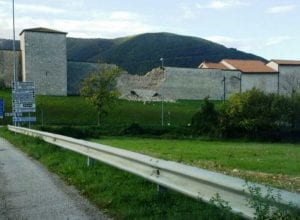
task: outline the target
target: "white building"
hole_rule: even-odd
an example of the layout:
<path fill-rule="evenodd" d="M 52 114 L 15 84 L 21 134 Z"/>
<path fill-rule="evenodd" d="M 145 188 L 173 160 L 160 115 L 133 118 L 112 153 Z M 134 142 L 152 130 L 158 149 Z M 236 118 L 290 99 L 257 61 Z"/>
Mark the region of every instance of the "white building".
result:
<path fill-rule="evenodd" d="M 264 62 L 257 60 L 246 60 L 228 59 L 224 59 L 217 63 L 210 63 L 204 62 L 199 65 L 199 68 L 206 69 L 220 69 L 224 72 L 230 70 L 239 71 L 238 77 L 234 77 L 239 80 L 240 88 L 240 92 L 244 92 L 253 88 L 259 89 L 267 93 L 277 93 L 279 92 L 278 88 L 279 72 L 273 68 L 267 66 Z"/>
<path fill-rule="evenodd" d="M 300 61 L 292 60 L 272 60 L 266 65 L 268 66 L 279 72 L 279 88 L 280 94 L 290 95 L 294 92 L 298 91 L 299 93 L 300 89 Z"/>

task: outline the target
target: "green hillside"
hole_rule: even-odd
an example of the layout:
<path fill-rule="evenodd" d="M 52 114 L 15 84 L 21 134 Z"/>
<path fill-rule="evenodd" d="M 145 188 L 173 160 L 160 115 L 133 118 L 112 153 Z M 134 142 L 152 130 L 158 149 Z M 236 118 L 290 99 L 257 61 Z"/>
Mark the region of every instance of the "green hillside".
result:
<path fill-rule="evenodd" d="M 132 74 L 139 74 L 141 75 L 160 65 L 160 58 L 163 57 L 165 61 L 165 66 L 184 67 L 197 67 L 202 61 L 208 61 L 217 62 L 224 58 L 239 59 L 254 59 L 265 60 L 261 57 L 240 51 L 233 48 L 228 48 L 222 45 L 200 38 L 187 36 L 183 36 L 169 33 L 147 33 L 139 35 L 121 38 L 111 39 L 92 39 L 70 38 L 67 39 L 67 55 L 69 61 L 92 62 L 99 62 L 116 64 L 127 71 Z M 0 49 L 12 49 L 12 44 L 11 40 L 0 39 Z M 19 50 L 19 40 L 16 45 Z"/>
<path fill-rule="evenodd" d="M 264 60 L 263 58 L 255 55 L 246 53 L 232 48 L 228 48 L 222 45 L 200 38 L 179 35 L 168 33 L 148 33 L 130 37 L 120 38 L 110 40 L 104 39 L 82 39 L 68 38 L 68 59 L 74 61 L 79 61 L 96 62 L 98 61 L 117 64 L 130 73 L 135 74 L 143 74 L 160 65 L 160 59 L 162 56 L 165 60 L 165 66 L 188 67 L 196 67 L 203 61 L 212 61 L 217 62 L 225 58 L 248 59 L 255 59 Z"/>

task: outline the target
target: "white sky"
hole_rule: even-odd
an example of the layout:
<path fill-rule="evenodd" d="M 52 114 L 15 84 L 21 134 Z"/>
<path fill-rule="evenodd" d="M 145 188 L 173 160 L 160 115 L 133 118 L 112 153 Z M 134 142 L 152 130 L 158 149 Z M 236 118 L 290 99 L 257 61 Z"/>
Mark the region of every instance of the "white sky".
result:
<path fill-rule="evenodd" d="M 15 0 L 16 39 L 19 39 L 18 34 L 23 28 L 44 27 L 68 32 L 68 37 L 97 38 L 113 38 L 149 32 L 167 32 L 204 38 L 213 41 L 270 59 L 300 59 L 300 0 L 159 0 L 72 0 L 45 0 L 41 1 L 35 0 Z M 7 38 L 12 39 L 12 0 L 0 0 L 0 38 Z"/>

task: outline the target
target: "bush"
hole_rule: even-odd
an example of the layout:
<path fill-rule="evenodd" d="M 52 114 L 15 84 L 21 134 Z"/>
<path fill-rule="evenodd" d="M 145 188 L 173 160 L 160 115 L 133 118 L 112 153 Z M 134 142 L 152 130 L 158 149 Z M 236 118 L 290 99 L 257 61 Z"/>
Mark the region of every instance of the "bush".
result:
<path fill-rule="evenodd" d="M 127 135 L 141 135 L 145 133 L 144 129 L 137 123 L 132 123 L 130 126 L 123 130 L 122 134 Z"/>
<path fill-rule="evenodd" d="M 201 107 L 198 112 L 196 112 L 192 119 L 191 125 L 192 125 L 194 131 L 198 134 L 212 135 L 216 134 L 218 122 L 218 113 L 215 108 L 214 103 L 208 100 L 208 97 L 206 97 Z"/>
<path fill-rule="evenodd" d="M 232 136 L 265 137 L 269 137 L 272 139 L 280 138 L 282 133 L 295 131 L 300 123 L 300 96 L 296 94 L 290 97 L 282 96 L 274 94 L 266 94 L 263 92 L 256 89 L 251 90 L 241 94 L 236 94 L 230 97 L 227 103 L 225 103 L 220 114 L 220 131 L 223 136 Z"/>
<path fill-rule="evenodd" d="M 229 130 L 231 132 L 238 131 L 238 133 L 255 134 L 262 131 L 269 131 L 274 129 L 277 127 L 275 121 L 275 116 L 272 111 L 272 103 L 273 95 L 267 95 L 261 91 L 254 89 L 241 94 L 236 94 L 230 97 L 228 101 L 224 106 L 222 114 L 223 118 L 221 127 L 225 130 Z"/>

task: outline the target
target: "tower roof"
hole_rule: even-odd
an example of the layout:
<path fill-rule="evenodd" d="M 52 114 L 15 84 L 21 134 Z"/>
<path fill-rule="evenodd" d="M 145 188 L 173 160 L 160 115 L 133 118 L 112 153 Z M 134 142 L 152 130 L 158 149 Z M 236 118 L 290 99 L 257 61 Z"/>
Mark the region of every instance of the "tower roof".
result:
<path fill-rule="evenodd" d="M 52 29 L 42 27 L 39 27 L 35 28 L 23 29 L 20 34 L 21 36 L 23 32 L 37 32 L 50 33 L 65 34 L 67 34 L 67 32 L 64 32 Z"/>

